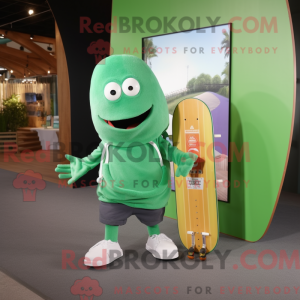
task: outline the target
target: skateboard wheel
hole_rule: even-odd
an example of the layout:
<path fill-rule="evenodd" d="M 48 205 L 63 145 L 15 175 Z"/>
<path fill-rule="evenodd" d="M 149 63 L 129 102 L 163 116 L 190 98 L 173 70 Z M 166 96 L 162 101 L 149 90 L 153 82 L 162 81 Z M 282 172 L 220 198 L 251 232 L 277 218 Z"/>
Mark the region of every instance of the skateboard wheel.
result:
<path fill-rule="evenodd" d="M 194 259 L 194 249 L 192 246 L 188 251 L 188 255 L 187 255 L 189 259 Z"/>
<path fill-rule="evenodd" d="M 205 248 L 201 248 L 199 253 L 199 257 L 201 261 L 205 261 L 206 259 L 206 249 Z"/>

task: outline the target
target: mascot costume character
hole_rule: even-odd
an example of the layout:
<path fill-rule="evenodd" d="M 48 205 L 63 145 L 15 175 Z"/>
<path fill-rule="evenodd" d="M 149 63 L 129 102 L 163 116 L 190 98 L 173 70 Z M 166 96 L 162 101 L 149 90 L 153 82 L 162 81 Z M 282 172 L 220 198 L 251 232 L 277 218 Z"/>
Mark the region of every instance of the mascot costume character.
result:
<path fill-rule="evenodd" d="M 100 163 L 97 193 L 100 203 L 100 222 L 105 224 L 105 238 L 89 249 L 85 256 L 84 263 L 88 266 L 103 266 L 122 256 L 123 252 L 118 242 L 118 229 L 120 225 L 124 225 L 131 215 L 135 215 L 139 221 L 147 226 L 149 235 L 146 245 L 146 249 L 151 252 L 154 257 L 160 259 L 173 259 L 178 257 L 178 250 L 173 241 L 160 231 L 158 224 L 163 220 L 164 212 L 171 192 L 170 183 L 170 161 L 178 165 L 176 176 L 187 176 L 197 158 L 195 154 L 182 152 L 165 139 L 166 135 L 166 130 L 169 124 L 169 115 L 166 99 L 155 75 L 144 61 L 134 56 L 128 55 L 113 55 L 104 59 L 97 64 L 93 72 L 90 89 L 90 105 L 93 124 L 101 140 L 100 145 L 88 156 L 82 159 L 66 155 L 71 164 L 58 165 L 55 170 L 60 173 L 59 178 L 69 178 L 68 185 L 73 183 Z"/>

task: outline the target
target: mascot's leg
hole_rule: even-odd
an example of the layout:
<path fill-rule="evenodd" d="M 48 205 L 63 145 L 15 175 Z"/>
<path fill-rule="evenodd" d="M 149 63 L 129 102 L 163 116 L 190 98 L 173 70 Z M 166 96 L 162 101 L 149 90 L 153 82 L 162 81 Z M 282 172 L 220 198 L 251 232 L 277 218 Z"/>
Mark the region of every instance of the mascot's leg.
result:
<path fill-rule="evenodd" d="M 91 266 L 95 267 L 107 265 L 123 255 L 123 252 L 118 242 L 118 232 L 119 226 L 105 225 L 105 239 L 99 242 L 89 249 L 85 256 L 84 263 L 87 266 Z"/>
<path fill-rule="evenodd" d="M 113 242 L 118 242 L 118 232 L 119 226 L 107 225 L 105 225 L 105 240 L 109 240 Z"/>
<path fill-rule="evenodd" d="M 155 235 L 159 235 L 160 233 L 159 225 L 157 224 L 158 225 L 151 226 L 147 226 L 148 232 L 150 237 L 155 234 Z"/>
<path fill-rule="evenodd" d="M 174 242 L 164 234 L 160 233 L 159 224 L 163 219 L 165 208 L 151 210 L 143 209 L 139 209 L 134 209 L 134 213 L 139 220 L 144 224 L 147 225 L 149 235 L 148 240 L 146 244 L 146 249 L 151 252 L 154 257 L 160 259 L 174 259 L 179 256 L 178 249 Z"/>
<path fill-rule="evenodd" d="M 148 238 L 146 245 L 146 249 L 156 258 L 165 260 L 177 258 L 179 255 L 177 246 L 175 245 L 173 241 L 164 234 L 163 233 L 159 233 L 159 228 L 158 225 L 154 225 L 156 226 L 148 226 L 149 237 Z M 158 233 L 150 234 L 155 231 L 158 232 Z M 155 227 L 157 228 L 152 228 Z"/>
<path fill-rule="evenodd" d="M 100 201 L 100 222 L 105 224 L 105 239 L 99 242 L 89 249 L 85 256 L 84 264 L 88 266 L 94 266 L 94 267 L 107 265 L 123 255 L 123 252 L 118 242 L 118 230 L 120 225 L 124 225 L 127 219 L 131 214 L 131 210 L 126 207 L 125 205 L 121 204 L 108 203 Z"/>
<path fill-rule="evenodd" d="M 89 266 L 97 267 L 106 265 L 112 262 L 122 256 L 123 256 L 123 252 L 117 240 L 118 234 L 118 226 L 114 226 L 106 225 L 105 228 L 105 239 L 97 243 L 92 247 L 89 250 L 86 254 L 84 260 L 84 265 Z"/>

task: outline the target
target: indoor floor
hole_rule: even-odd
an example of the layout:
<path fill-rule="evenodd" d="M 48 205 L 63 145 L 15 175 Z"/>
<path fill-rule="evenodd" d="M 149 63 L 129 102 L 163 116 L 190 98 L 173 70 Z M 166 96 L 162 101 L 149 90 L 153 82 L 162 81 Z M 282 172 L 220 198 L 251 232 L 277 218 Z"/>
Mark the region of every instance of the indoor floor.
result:
<path fill-rule="evenodd" d="M 251 294 L 257 299 L 263 298 L 270 292 L 271 299 L 294 299 L 299 296 L 299 249 L 300 231 L 299 226 L 300 196 L 294 194 L 282 193 L 279 203 L 269 230 L 261 240 L 253 244 L 222 234 L 216 248 L 208 257 L 206 262 L 200 262 L 198 258 L 191 262 L 186 256 L 186 250 L 180 242 L 176 220 L 165 218 L 160 227 L 162 232 L 168 235 L 178 246 L 181 253 L 180 258 L 174 261 L 160 261 L 153 258 L 145 249 L 147 237 L 147 228 L 134 217 L 130 217 L 126 225 L 119 228 L 119 242 L 124 252 L 124 256 L 105 268 L 85 269 L 82 265 L 82 258 L 90 247 L 104 237 L 104 225 L 99 222 L 99 204 L 94 187 L 74 189 L 59 186 L 47 181 L 44 189 L 36 190 L 35 201 L 25 201 L 26 195 L 22 189 L 12 186 L 18 173 L 0 169 L 1 187 L 0 236 L 1 240 L 0 269 L 45 299 L 80 299 L 79 295 L 72 293 L 71 288 L 76 280 L 80 280 L 86 277 L 97 280 L 102 288 L 106 299 L 142 299 L 164 299 L 174 294 L 183 299 L 217 299 L 221 292 L 224 299 L 237 299 L 242 295 Z M 284 260 L 286 255 L 289 260 L 293 252 L 295 261 Z M 102 297 L 94 296 L 94 300 Z"/>

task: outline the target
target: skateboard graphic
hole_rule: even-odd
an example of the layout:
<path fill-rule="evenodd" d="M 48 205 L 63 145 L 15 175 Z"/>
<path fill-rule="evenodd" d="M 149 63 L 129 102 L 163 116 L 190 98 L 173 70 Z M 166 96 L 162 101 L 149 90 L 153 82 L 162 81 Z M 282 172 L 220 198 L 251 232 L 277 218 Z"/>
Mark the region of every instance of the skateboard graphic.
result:
<path fill-rule="evenodd" d="M 215 168 L 214 151 L 214 141 L 213 128 L 211 114 L 206 104 L 200 100 L 191 98 L 181 101 L 177 106 L 174 112 L 172 128 L 173 134 L 173 145 L 184 152 L 191 152 L 197 154 L 198 158 L 189 174 L 185 177 L 175 177 L 175 189 L 179 232 L 182 243 L 188 250 L 188 257 L 193 260 L 195 252 L 199 252 L 200 260 L 206 260 L 206 254 L 212 251 L 215 247 L 218 241 L 219 232 L 218 227 L 218 215 Z M 174 163 L 174 175 L 176 171 L 177 167 Z"/>

